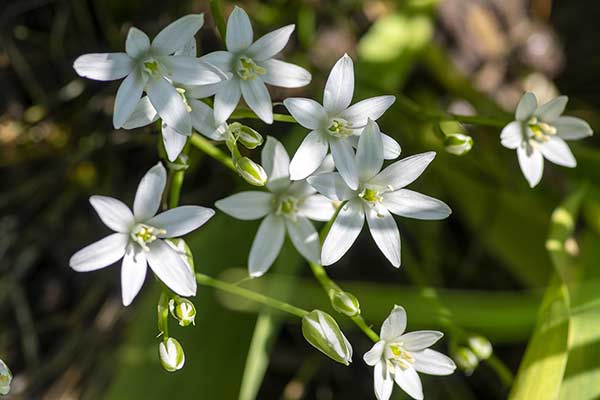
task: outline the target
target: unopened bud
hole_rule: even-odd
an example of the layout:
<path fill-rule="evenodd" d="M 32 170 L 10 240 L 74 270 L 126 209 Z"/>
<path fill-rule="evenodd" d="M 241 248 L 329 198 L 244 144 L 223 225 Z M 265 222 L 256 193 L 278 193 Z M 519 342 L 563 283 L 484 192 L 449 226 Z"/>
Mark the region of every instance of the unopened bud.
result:
<path fill-rule="evenodd" d="M 314 310 L 302 318 L 302 333 L 306 340 L 313 346 L 332 359 L 345 365 L 349 365 L 351 361 L 353 351 L 351 345 L 341 331 L 335 320 L 328 314 L 319 310 Z"/>
<path fill-rule="evenodd" d="M 235 165 L 238 172 L 244 180 L 252 185 L 259 186 L 264 186 L 267 181 L 267 177 L 266 173 L 262 167 L 247 157 L 242 157 L 237 159 Z"/>
<path fill-rule="evenodd" d="M 456 363 L 459 368 L 465 372 L 465 374 L 470 375 L 475 369 L 479 363 L 478 357 L 467 347 L 459 347 L 454 353 L 453 351 L 452 357 Z"/>
<path fill-rule="evenodd" d="M 330 298 L 332 306 L 337 312 L 344 314 L 350 317 L 356 316 L 360 314 L 360 305 L 358 299 L 351 293 L 340 290 L 332 290 L 330 293 Z"/>
<path fill-rule="evenodd" d="M 459 156 L 461 156 L 469 152 L 472 148 L 473 144 L 473 140 L 470 136 L 458 133 L 446 135 L 444 141 L 444 145 L 447 152 Z"/>
<path fill-rule="evenodd" d="M 237 122 L 235 122 L 229 125 L 230 132 L 234 135 L 235 139 L 248 149 L 253 149 L 259 146 L 263 143 L 263 139 L 262 135 L 255 130 L 247 126 L 241 124 Z"/>
<path fill-rule="evenodd" d="M 493 349 L 492 345 L 488 339 L 482 336 L 471 336 L 468 340 L 468 344 L 472 351 L 479 359 L 479 360 L 483 360 L 487 359 L 492 355 Z"/>
<path fill-rule="evenodd" d="M 12 374 L 10 370 L 3 360 L 0 360 L 0 395 L 5 395 L 9 393 L 12 380 Z"/>
<path fill-rule="evenodd" d="M 164 341 L 159 344 L 159 355 L 161 364 L 164 369 L 169 372 L 173 372 L 179 370 L 184 366 L 185 360 L 185 355 L 182 347 L 176 339 L 169 337 Z"/>
<path fill-rule="evenodd" d="M 189 300 L 181 297 L 171 298 L 169 301 L 169 310 L 173 318 L 177 319 L 180 326 L 185 327 L 191 324 L 195 324 L 196 310 L 193 303 Z"/>

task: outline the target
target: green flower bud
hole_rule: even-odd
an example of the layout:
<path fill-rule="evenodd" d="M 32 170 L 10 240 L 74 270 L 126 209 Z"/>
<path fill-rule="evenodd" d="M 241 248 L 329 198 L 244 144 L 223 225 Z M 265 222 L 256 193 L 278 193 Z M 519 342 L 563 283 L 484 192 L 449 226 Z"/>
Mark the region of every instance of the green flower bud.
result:
<path fill-rule="evenodd" d="M 473 336 L 469 337 L 468 342 L 469 346 L 473 352 L 479 359 L 479 360 L 483 360 L 487 359 L 492 355 L 493 349 L 492 345 L 488 339 L 482 336 Z"/>
<path fill-rule="evenodd" d="M 444 140 L 444 145 L 447 152 L 455 155 L 460 156 L 464 155 L 469 152 L 472 148 L 473 144 L 473 140 L 470 136 L 458 133 L 454 133 L 446 136 Z"/>
<path fill-rule="evenodd" d="M 189 300 L 181 297 L 171 298 L 169 301 L 169 310 L 173 318 L 177 319 L 180 326 L 185 327 L 191 324 L 195 324 L 196 310 L 193 303 Z"/>
<path fill-rule="evenodd" d="M 267 181 L 267 177 L 266 173 L 262 167 L 247 157 L 242 157 L 235 160 L 235 165 L 238 172 L 244 180 L 252 185 L 259 186 L 264 186 Z"/>
<path fill-rule="evenodd" d="M 350 317 L 356 316 L 360 314 L 360 305 L 358 299 L 351 293 L 340 290 L 331 290 L 330 293 L 330 300 L 333 308 L 338 312 L 346 315 Z"/>
<path fill-rule="evenodd" d="M 164 369 L 169 372 L 173 372 L 179 370 L 184 366 L 185 360 L 185 355 L 182 347 L 176 339 L 169 337 L 164 341 L 159 344 L 159 355 L 161 364 Z"/>
<path fill-rule="evenodd" d="M 306 340 L 313 346 L 332 359 L 345 365 L 349 365 L 351 361 L 353 351 L 351 345 L 341 331 L 335 320 L 328 314 L 319 310 L 314 310 L 302 318 L 302 333 Z"/>
<path fill-rule="evenodd" d="M 248 149 L 253 149 L 259 146 L 263 143 L 263 139 L 262 135 L 255 130 L 247 126 L 241 124 L 237 122 L 233 122 L 228 128 L 235 138 L 238 141 L 245 147 Z"/>
<path fill-rule="evenodd" d="M 453 351 L 452 357 L 456 363 L 458 367 L 464 371 L 468 376 L 472 373 L 479 364 L 479 359 L 470 349 L 466 347 L 459 347 L 454 353 Z"/>
<path fill-rule="evenodd" d="M 4 362 L 3 360 L 0 360 L 0 395 L 5 395 L 9 393 L 12 380 L 12 374 L 8 367 Z"/>

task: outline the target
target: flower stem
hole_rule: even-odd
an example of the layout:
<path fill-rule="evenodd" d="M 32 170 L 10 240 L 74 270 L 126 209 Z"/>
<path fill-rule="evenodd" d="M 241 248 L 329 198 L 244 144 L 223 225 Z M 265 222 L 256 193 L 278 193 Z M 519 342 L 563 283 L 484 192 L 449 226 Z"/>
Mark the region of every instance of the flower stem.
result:
<path fill-rule="evenodd" d="M 209 0 L 210 8 L 214 21 L 221 36 L 223 43 L 226 39 L 226 25 L 225 20 L 223 16 L 222 9 L 220 2 L 220 0 Z"/>
<path fill-rule="evenodd" d="M 514 376 L 512 372 L 496 355 L 492 354 L 489 358 L 484 361 L 496 372 L 496 373 L 504 385 L 509 388 L 512 387 L 514 380 Z"/>
<path fill-rule="evenodd" d="M 196 273 L 196 279 L 199 284 L 211 287 L 260 303 L 301 318 L 308 314 L 308 311 L 302 309 L 284 302 L 245 288 L 240 287 L 230 283 L 216 279 L 201 273 Z"/>
<path fill-rule="evenodd" d="M 202 151 L 211 157 L 222 163 L 225 166 L 235 172 L 237 171 L 230 157 L 225 153 L 213 144 L 207 139 L 196 133 L 193 133 L 189 140 L 191 145 Z"/>
<path fill-rule="evenodd" d="M 172 172 L 171 183 L 169 194 L 169 208 L 175 208 L 179 203 L 181 190 L 183 183 L 185 175 L 185 169 L 183 169 Z"/>
<path fill-rule="evenodd" d="M 255 119 L 260 119 L 252 110 L 240 109 L 242 110 L 237 110 L 233 112 L 230 118 L 235 120 L 236 119 L 244 119 L 248 118 Z M 274 121 L 294 123 L 298 122 L 290 115 L 280 114 L 276 113 L 272 115 Z"/>

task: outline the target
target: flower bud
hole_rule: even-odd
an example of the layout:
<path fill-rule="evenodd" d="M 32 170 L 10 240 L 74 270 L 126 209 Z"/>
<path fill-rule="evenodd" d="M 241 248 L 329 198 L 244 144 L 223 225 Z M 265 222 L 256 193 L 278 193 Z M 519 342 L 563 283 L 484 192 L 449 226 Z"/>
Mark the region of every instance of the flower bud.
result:
<path fill-rule="evenodd" d="M 454 353 L 453 351 L 452 357 L 456 363 L 459 368 L 463 370 L 465 374 L 470 375 L 475 369 L 478 365 L 479 361 L 476 355 L 469 348 L 465 347 L 459 347 Z"/>
<path fill-rule="evenodd" d="M 460 156 L 464 155 L 470 151 L 473 145 L 473 140 L 470 136 L 458 133 L 447 134 L 444 140 L 444 145 L 447 152 L 455 155 Z"/>
<path fill-rule="evenodd" d="M 242 145 L 248 149 L 253 149 L 259 146 L 263 143 L 263 139 L 262 135 L 255 130 L 247 126 L 241 124 L 236 122 L 229 125 L 229 129 L 234 136 L 236 140 L 240 142 Z"/>
<path fill-rule="evenodd" d="M 267 177 L 266 173 L 262 167 L 247 157 L 241 157 L 236 160 L 235 165 L 238 172 L 244 180 L 252 185 L 259 186 L 264 186 L 267 181 Z"/>
<path fill-rule="evenodd" d="M 335 320 L 328 314 L 319 310 L 314 310 L 302 318 L 302 333 L 306 340 L 313 346 L 332 359 L 345 365 L 349 365 L 351 361 L 353 351 L 351 345 L 341 331 Z"/>
<path fill-rule="evenodd" d="M 493 349 L 492 345 L 488 339 L 482 336 L 473 336 L 469 337 L 468 342 L 469 346 L 472 351 L 480 360 L 484 360 L 488 358 L 492 355 Z"/>
<path fill-rule="evenodd" d="M 180 326 L 185 327 L 191 324 L 195 324 L 196 310 L 193 303 L 189 300 L 181 297 L 178 297 L 169 299 L 169 310 L 173 318 L 177 319 Z"/>
<path fill-rule="evenodd" d="M 346 315 L 351 318 L 360 314 L 360 305 L 358 299 L 351 293 L 340 290 L 331 290 L 330 293 L 330 300 L 333 308 L 338 312 Z"/>
<path fill-rule="evenodd" d="M 169 337 L 164 341 L 159 344 L 159 355 L 161 364 L 164 369 L 169 372 L 173 372 L 182 368 L 185 362 L 185 355 L 182 347 L 176 339 Z"/>
<path fill-rule="evenodd" d="M 4 362 L 3 360 L 0 360 L 0 395 L 5 395 L 9 393 L 12 380 L 12 374 L 8 367 Z"/>

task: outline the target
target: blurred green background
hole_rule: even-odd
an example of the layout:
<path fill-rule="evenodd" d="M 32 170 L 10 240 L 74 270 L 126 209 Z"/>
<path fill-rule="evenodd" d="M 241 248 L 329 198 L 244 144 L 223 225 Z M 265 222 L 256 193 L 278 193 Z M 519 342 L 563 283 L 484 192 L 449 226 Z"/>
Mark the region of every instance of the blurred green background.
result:
<path fill-rule="evenodd" d="M 72 70 L 72 61 L 82 53 L 123 51 L 126 32 L 133 24 L 152 36 L 177 17 L 193 12 L 208 13 L 197 43 L 202 54 L 223 48 L 206 1 L 92 0 L 0 0 L 0 231 L 0 356 L 12 369 L 14 377 L 10 399 L 161 399 L 166 398 L 241 399 L 371 399 L 373 395 L 372 372 L 361 359 L 372 343 L 341 316 L 335 316 L 355 348 L 354 362 L 349 368 L 335 363 L 312 349 L 303 339 L 298 321 L 201 286 L 194 301 L 198 312 L 195 328 L 171 328 L 187 353 L 184 370 L 170 374 L 161 370 L 157 355 L 156 307 L 159 285 L 149 279 L 132 307 L 123 308 L 120 301 L 120 276 L 118 266 L 83 275 L 68 269 L 69 255 L 107 232 L 86 200 L 90 194 L 113 195 L 131 204 L 138 179 L 156 160 L 157 134 L 149 127 L 132 131 L 113 131 L 111 115 L 117 84 L 82 80 Z M 532 191 L 520 173 L 515 153 L 500 146 L 498 128 L 466 126 L 476 145 L 464 158 L 446 154 L 435 122 L 416 119 L 395 104 L 379 122 L 382 130 L 400 142 L 404 156 L 432 149 L 439 153 L 429 169 L 411 188 L 446 201 L 454 211 L 447 221 L 398 220 L 402 238 L 403 267 L 397 271 L 387 262 L 364 231 L 350 253 L 328 270 L 332 277 L 360 299 L 364 317 L 377 330 L 395 303 L 407 308 L 409 329 L 442 329 L 440 311 L 424 286 L 434 288 L 455 326 L 491 339 L 495 355 L 517 378 L 511 390 L 509 373 L 497 374 L 498 366 L 482 362 L 471 375 L 458 371 L 450 377 L 423 377 L 426 399 L 600 399 L 600 151 L 597 136 L 571 145 L 579 166 L 571 170 L 546 163 L 542 183 Z M 355 59 L 356 83 L 355 100 L 382 94 L 405 95 L 427 109 L 496 116 L 511 113 L 524 89 L 534 91 L 542 103 L 561 93 L 571 96 L 567 113 L 586 119 L 596 131 L 600 128 L 600 9 L 594 1 L 561 2 L 549 0 L 366 0 L 223 1 L 225 16 L 237 3 L 251 16 L 256 36 L 293 22 L 297 28 L 283 57 L 312 71 L 314 81 L 307 87 L 293 90 L 270 88 L 274 101 L 296 95 L 320 99 L 329 69 L 345 51 Z M 189 240 L 198 270 L 233 282 L 244 278 L 247 255 L 258 223 L 237 221 L 220 213 Z M 336 315 L 307 266 L 288 243 L 269 275 L 243 284 L 308 309 L 319 308 Z M 181 203 L 212 206 L 214 201 L 249 186 L 215 161 L 192 149 Z M 261 133 L 279 138 L 292 154 L 306 133 L 301 126 L 278 122 L 269 127 L 254 119 L 245 121 Z M 549 254 L 545 244 L 549 237 L 560 245 Z M 447 353 L 451 335 L 436 348 Z M 393 399 L 405 396 L 397 387 Z M 276 112 L 286 113 L 278 102 Z"/>

